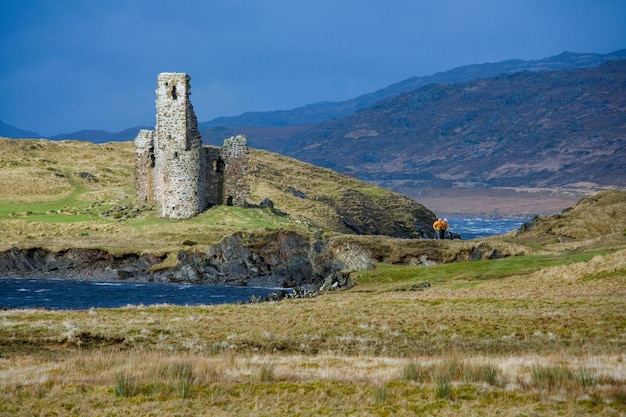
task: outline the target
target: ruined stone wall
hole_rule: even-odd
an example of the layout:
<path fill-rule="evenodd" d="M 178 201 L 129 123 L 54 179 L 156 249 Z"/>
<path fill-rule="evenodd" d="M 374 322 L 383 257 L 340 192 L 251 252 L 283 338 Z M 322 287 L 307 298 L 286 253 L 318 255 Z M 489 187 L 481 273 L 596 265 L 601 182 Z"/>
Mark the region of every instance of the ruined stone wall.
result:
<path fill-rule="evenodd" d="M 155 198 L 162 217 L 180 219 L 192 217 L 203 211 L 206 207 L 205 197 L 206 179 L 204 175 L 206 164 L 205 155 L 198 130 L 196 117 L 189 99 L 189 75 L 180 73 L 160 73 L 158 79 L 156 107 L 157 111 L 157 120 L 154 151 L 155 163 L 154 182 Z"/>
<path fill-rule="evenodd" d="M 136 173 L 136 186 L 137 202 L 141 204 L 147 204 L 154 205 L 155 201 L 153 189 L 154 184 L 153 179 L 154 167 L 155 163 L 154 159 L 153 144 L 154 131 L 150 130 L 142 129 L 139 133 L 135 140 L 136 159 L 135 163 Z"/>
<path fill-rule="evenodd" d="M 222 204 L 232 205 L 242 207 L 246 206 L 250 191 L 247 176 L 249 161 L 249 156 L 247 142 L 247 137 L 244 135 L 237 135 L 225 140 L 221 149 L 220 155 L 224 162 L 223 197 Z"/>
<path fill-rule="evenodd" d="M 204 147 L 205 152 L 206 168 L 205 176 L 206 180 L 206 202 L 208 207 L 222 204 L 223 198 L 224 165 L 224 162 L 220 155 L 220 147 Z"/>

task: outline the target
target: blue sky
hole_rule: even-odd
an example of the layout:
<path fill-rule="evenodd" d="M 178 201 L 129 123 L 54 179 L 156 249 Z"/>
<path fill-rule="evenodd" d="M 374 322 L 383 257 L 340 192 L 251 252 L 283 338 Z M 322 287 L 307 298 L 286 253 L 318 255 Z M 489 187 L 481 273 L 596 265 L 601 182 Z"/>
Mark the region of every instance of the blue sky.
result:
<path fill-rule="evenodd" d="M 101 129 L 113 132 L 140 125 L 154 126 L 156 76 L 161 72 L 187 72 L 191 77 L 193 103 L 199 122 L 254 111 L 289 109 L 320 101 L 340 101 L 368 93 L 413 76 L 429 75 L 463 65 L 514 59 L 542 59 L 565 51 L 605 53 L 626 48 L 626 0 L 187 0 L 0 0 L 0 121 L 47 136 L 87 129 Z"/>

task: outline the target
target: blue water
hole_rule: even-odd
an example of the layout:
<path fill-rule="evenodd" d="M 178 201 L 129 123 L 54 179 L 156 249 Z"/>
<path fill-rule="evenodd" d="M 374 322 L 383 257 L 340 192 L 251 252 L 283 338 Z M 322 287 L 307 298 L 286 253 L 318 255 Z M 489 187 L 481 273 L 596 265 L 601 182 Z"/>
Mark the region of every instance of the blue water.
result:
<path fill-rule="evenodd" d="M 513 230 L 517 230 L 523 223 L 529 221 L 530 219 L 488 218 L 456 218 L 448 217 L 451 232 L 459 233 L 464 240 L 503 234 Z"/>
<path fill-rule="evenodd" d="M 39 307 L 51 309 L 64 309 L 115 308 L 130 305 L 149 305 L 162 304 L 185 305 L 208 305 L 248 301 L 252 295 L 259 297 L 266 296 L 277 289 L 252 287 L 234 287 L 202 285 L 159 283 L 104 282 L 52 279 L 22 279 L 0 278 L 0 308 L 32 308 Z"/>

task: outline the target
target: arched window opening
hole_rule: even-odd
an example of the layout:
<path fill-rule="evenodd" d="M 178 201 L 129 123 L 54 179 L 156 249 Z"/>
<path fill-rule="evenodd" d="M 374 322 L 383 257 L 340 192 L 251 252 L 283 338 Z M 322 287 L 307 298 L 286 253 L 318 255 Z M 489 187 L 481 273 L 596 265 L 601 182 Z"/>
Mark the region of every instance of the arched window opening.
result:
<path fill-rule="evenodd" d="M 176 86 L 174 85 L 171 91 L 172 98 L 173 100 L 177 100 L 177 95 Z"/>
<path fill-rule="evenodd" d="M 225 169 L 225 163 L 223 159 L 219 158 L 218 158 L 214 166 L 216 174 L 217 173 L 223 173 Z"/>

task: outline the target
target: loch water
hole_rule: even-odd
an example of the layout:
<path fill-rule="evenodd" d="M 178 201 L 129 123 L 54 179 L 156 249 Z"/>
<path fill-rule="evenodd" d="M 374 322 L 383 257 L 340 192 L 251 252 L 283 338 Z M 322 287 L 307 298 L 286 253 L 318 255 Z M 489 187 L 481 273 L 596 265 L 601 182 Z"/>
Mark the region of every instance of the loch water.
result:
<path fill-rule="evenodd" d="M 253 296 L 263 297 L 277 290 L 272 288 L 240 287 L 163 283 L 109 282 L 101 282 L 85 280 L 4 278 L 0 278 L 0 308 L 39 308 L 77 310 L 95 308 L 116 308 L 131 305 L 156 305 L 161 304 L 184 305 L 207 305 L 246 302 Z"/>
<path fill-rule="evenodd" d="M 449 223 L 451 231 L 460 234 L 463 240 L 467 240 L 477 238 L 503 234 L 507 233 L 513 230 L 517 230 L 522 224 L 531 220 L 528 218 L 459 218 L 449 217 L 447 219 Z"/>

